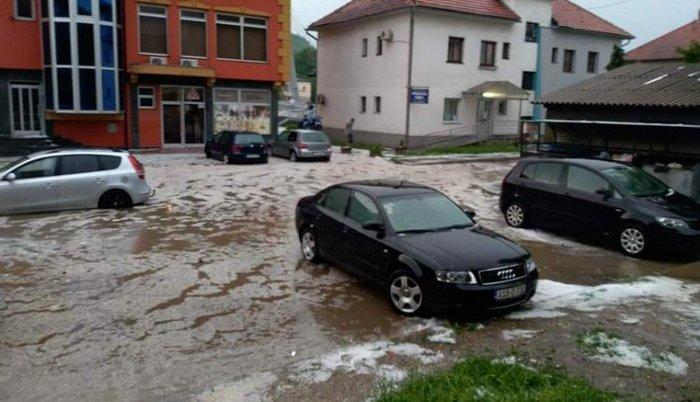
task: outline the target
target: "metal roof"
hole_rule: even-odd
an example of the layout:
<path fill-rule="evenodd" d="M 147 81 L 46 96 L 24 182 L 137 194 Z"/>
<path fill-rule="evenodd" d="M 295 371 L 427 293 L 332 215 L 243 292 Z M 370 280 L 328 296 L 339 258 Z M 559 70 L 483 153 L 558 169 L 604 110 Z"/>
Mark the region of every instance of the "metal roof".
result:
<path fill-rule="evenodd" d="M 535 102 L 547 105 L 627 106 L 662 107 L 700 107 L 700 63 L 690 64 L 676 63 L 647 63 L 627 65 L 547 95 Z"/>

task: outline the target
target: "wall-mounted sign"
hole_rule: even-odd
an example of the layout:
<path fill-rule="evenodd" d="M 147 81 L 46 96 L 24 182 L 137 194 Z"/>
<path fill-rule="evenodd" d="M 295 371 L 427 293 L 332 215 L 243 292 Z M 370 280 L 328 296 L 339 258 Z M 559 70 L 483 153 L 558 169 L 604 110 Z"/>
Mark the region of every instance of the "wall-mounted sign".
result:
<path fill-rule="evenodd" d="M 429 88 L 422 88 L 412 87 L 410 93 L 411 103 L 416 104 L 429 104 Z"/>

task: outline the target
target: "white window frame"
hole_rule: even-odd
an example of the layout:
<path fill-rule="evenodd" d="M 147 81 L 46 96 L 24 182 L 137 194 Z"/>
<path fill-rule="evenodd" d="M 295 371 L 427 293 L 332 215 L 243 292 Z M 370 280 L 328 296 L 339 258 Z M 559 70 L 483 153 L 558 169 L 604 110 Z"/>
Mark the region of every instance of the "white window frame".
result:
<path fill-rule="evenodd" d="M 239 27 L 240 50 L 241 58 L 237 59 L 225 58 L 219 57 L 217 48 L 217 60 L 230 61 L 234 61 L 251 63 L 268 64 L 270 59 L 269 54 L 270 49 L 268 45 L 269 35 L 269 23 L 268 18 L 262 17 L 241 15 L 221 12 L 216 12 L 216 25 L 225 25 Z M 266 56 L 264 61 L 260 60 L 248 60 L 245 56 L 245 27 L 264 28 L 265 32 L 265 40 Z M 257 24 L 246 22 L 246 18 L 264 20 L 265 24 Z M 219 19 L 219 16 L 236 17 L 238 18 L 238 22 L 228 21 Z M 218 28 L 217 31 L 217 41 L 219 40 L 218 35 Z"/>
<path fill-rule="evenodd" d="M 32 16 L 30 17 L 19 16 L 17 10 L 18 12 L 18 2 L 21 0 L 13 0 L 13 16 L 15 20 L 26 21 L 35 21 L 37 17 L 36 8 L 36 1 L 34 0 L 29 0 L 31 5 L 31 10 Z"/>
<path fill-rule="evenodd" d="M 182 39 L 182 21 L 188 21 L 195 22 L 204 23 L 205 31 L 205 56 L 186 55 L 181 49 L 181 58 L 190 59 L 207 59 L 209 54 L 208 37 L 208 17 L 207 12 L 199 10 L 185 9 L 180 9 L 180 24 L 179 28 L 180 44 L 180 48 L 183 49 Z M 182 15 L 187 12 L 201 14 L 202 18 Z M 166 33 L 167 31 L 167 22 L 166 24 Z"/>
<path fill-rule="evenodd" d="M 361 50 L 361 56 L 362 58 L 366 58 L 368 57 L 369 49 L 369 45 L 367 37 L 362 39 Z"/>
<path fill-rule="evenodd" d="M 459 106 L 461 102 L 461 98 L 445 98 L 443 104 L 443 123 L 446 124 L 460 124 L 461 122 L 459 116 Z M 453 120 L 446 120 L 445 118 L 448 101 L 456 102 L 456 107 L 455 111 L 454 118 Z"/>
<path fill-rule="evenodd" d="M 123 71 L 120 66 L 119 47 L 119 29 L 116 0 L 112 4 L 112 21 L 102 21 L 100 17 L 99 2 L 93 0 L 92 7 L 92 15 L 78 15 L 77 2 L 70 0 L 68 17 L 56 17 L 54 13 L 54 1 L 48 1 L 47 17 L 41 19 L 41 23 L 48 22 L 50 35 L 54 39 L 50 43 L 51 60 L 44 60 L 44 69 L 51 69 L 53 106 L 51 110 L 61 113 L 94 114 L 119 114 L 123 113 L 120 102 L 121 97 L 120 74 Z M 79 41 L 77 29 L 79 23 L 85 23 L 93 25 L 94 66 L 80 66 L 79 61 Z M 95 110 L 81 110 L 80 79 L 79 75 L 80 69 L 95 69 Z M 69 27 L 71 59 L 71 64 L 57 64 L 55 23 L 67 23 Z M 61 109 L 59 103 L 58 69 L 71 69 L 73 109 Z M 113 52 L 114 67 L 102 67 L 101 37 L 100 33 L 102 25 L 112 28 L 114 41 Z M 105 70 L 114 73 L 115 105 L 114 110 L 104 110 L 102 74 Z"/>
<path fill-rule="evenodd" d="M 169 46 L 170 42 L 168 34 L 169 30 L 168 7 L 150 4 L 138 4 L 137 16 L 138 42 L 139 54 L 143 55 L 154 56 L 158 56 L 167 57 L 169 54 Z M 166 53 L 155 53 L 143 52 L 141 49 L 141 37 L 140 22 L 141 16 L 156 18 L 160 18 L 165 19 L 166 33 Z M 143 7 L 162 9 L 165 13 L 160 14 L 142 11 Z"/>
<path fill-rule="evenodd" d="M 375 96 L 374 99 L 374 114 L 381 114 L 382 110 L 382 97 L 380 96 Z"/>
<path fill-rule="evenodd" d="M 40 84 L 17 84 L 9 83 L 8 88 L 10 128 L 11 137 L 22 137 L 43 136 L 43 120 Z M 29 102 L 30 126 L 34 125 L 32 114 L 36 107 L 39 121 L 39 127 L 29 127 L 34 129 L 27 130 L 25 129 L 23 115 L 24 114 L 23 89 L 33 90 L 37 90 L 37 104 L 33 104 L 30 98 Z M 13 95 L 14 89 L 19 89 L 19 97 L 18 102 L 20 110 L 16 112 L 14 109 Z M 16 131 L 14 124 L 14 113 L 19 111 L 21 129 Z"/>
<path fill-rule="evenodd" d="M 155 88 L 154 86 L 138 86 L 137 91 L 138 105 L 139 109 L 156 109 L 156 105 Z M 153 106 L 143 106 L 140 102 L 144 99 L 150 99 Z M 150 95 L 141 93 L 142 88 L 143 89 L 152 91 Z"/>
<path fill-rule="evenodd" d="M 367 97 L 365 96 L 361 96 L 360 99 L 360 113 L 363 114 L 367 113 Z"/>
<path fill-rule="evenodd" d="M 599 70 L 599 52 L 589 51 L 588 53 L 586 70 L 588 74 L 597 74 Z M 594 56 L 593 65 L 592 64 L 593 70 L 593 71 L 590 70 L 591 64 L 591 56 Z"/>

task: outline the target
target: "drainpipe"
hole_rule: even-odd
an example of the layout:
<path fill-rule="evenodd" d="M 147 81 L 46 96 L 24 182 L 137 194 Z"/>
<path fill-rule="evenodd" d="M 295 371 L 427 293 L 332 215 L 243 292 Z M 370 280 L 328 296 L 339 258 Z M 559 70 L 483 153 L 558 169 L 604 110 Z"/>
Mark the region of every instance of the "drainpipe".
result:
<path fill-rule="evenodd" d="M 542 27 L 538 25 L 536 32 L 537 45 L 536 60 L 536 69 L 534 81 L 534 93 L 535 101 L 539 99 L 541 95 L 542 64 Z M 533 120 L 537 121 L 542 118 L 542 105 L 535 103 L 533 113 Z"/>
<path fill-rule="evenodd" d="M 410 126 L 411 92 L 412 84 L 413 46 L 414 42 L 415 9 L 415 2 L 410 9 L 410 22 L 409 45 L 408 70 L 407 79 L 406 115 L 404 144 L 405 148 L 409 148 Z"/>

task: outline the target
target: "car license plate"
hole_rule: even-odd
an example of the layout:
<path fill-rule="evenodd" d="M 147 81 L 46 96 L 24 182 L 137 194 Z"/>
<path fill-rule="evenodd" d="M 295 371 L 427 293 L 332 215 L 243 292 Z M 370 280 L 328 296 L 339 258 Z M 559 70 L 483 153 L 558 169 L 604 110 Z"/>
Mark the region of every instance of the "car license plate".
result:
<path fill-rule="evenodd" d="M 525 284 L 517 286 L 498 290 L 495 294 L 495 300 L 507 300 L 517 298 L 525 294 L 526 292 L 526 286 Z"/>
<path fill-rule="evenodd" d="M 250 159 L 260 158 L 259 157 L 261 156 L 257 154 L 248 154 L 246 157 Z"/>

